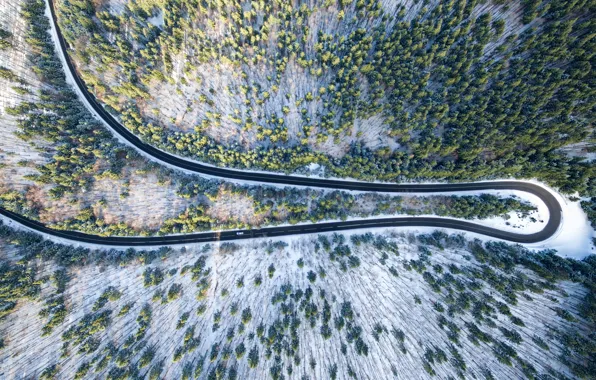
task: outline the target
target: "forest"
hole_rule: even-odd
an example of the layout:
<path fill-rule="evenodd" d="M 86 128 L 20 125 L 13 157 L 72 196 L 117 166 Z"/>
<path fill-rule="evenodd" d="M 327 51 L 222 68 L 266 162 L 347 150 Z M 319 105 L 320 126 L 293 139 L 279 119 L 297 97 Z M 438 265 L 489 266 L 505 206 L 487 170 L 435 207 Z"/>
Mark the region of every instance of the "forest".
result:
<path fill-rule="evenodd" d="M 314 4 L 277 0 L 267 4 L 261 1 L 194 1 L 190 0 L 129 2 L 116 13 L 107 2 L 98 7 L 88 0 L 58 0 L 59 22 L 81 73 L 91 91 L 132 131 L 157 147 L 202 161 L 226 166 L 298 173 L 313 162 L 326 168 L 325 175 L 384 181 L 439 180 L 473 180 L 499 177 L 538 178 L 567 192 L 594 195 L 594 163 L 565 155 L 558 149 L 579 142 L 593 143 L 594 92 L 591 71 L 594 47 L 594 5 L 588 0 L 568 2 L 547 1 L 495 2 L 488 12 L 477 12 L 485 3 L 477 1 L 416 2 L 410 10 L 399 4 L 388 13 L 379 1 L 327 1 Z M 177 122 L 157 116 L 167 111 L 158 107 L 149 112 L 142 105 L 151 103 L 158 82 L 184 93 L 187 87 L 211 86 L 188 104 L 184 112 L 198 115 L 188 122 L 193 131 L 181 131 Z M 371 147 L 354 137 L 356 125 L 374 117 L 382 119 L 381 146 Z M 212 65 L 230 73 L 240 73 L 225 90 L 216 87 L 203 69 Z M 241 135 L 257 136 L 246 143 L 217 141 L 215 130 L 235 129 Z M 341 157 L 326 154 L 327 147 L 350 141 Z M 286 77 L 312 85 L 289 93 Z M 236 110 L 226 110 L 223 103 L 233 101 L 240 103 Z M 330 21 L 333 31 L 323 31 L 320 20 Z M 266 78 L 252 73 L 264 69 Z M 118 78 L 118 86 L 105 78 Z M 162 17 L 160 25 L 150 20 Z"/>
<path fill-rule="evenodd" d="M 523 248 L 498 242 L 483 242 L 437 231 L 429 234 L 330 234 L 306 237 L 299 253 L 284 241 L 270 241 L 254 246 L 232 243 L 150 251 L 89 249 L 53 243 L 31 233 L 17 231 L 0 224 L 0 244 L 14 256 L 0 259 L 0 363 L 15 359 L 6 371 L 20 370 L 33 355 L 39 355 L 27 368 L 41 378 L 83 377 L 130 378 L 284 378 L 305 373 L 324 378 L 367 377 L 372 369 L 381 378 L 389 378 L 405 368 L 416 368 L 422 378 L 447 377 L 581 378 L 590 379 L 596 364 L 593 330 L 595 305 L 593 256 L 581 261 L 563 258 L 551 251 L 531 252 Z M 377 355 L 390 355 L 392 366 L 373 364 Z M 392 285 L 380 293 L 375 284 Z M 321 345 L 319 350 L 309 351 L 311 345 Z M 477 361 L 478 355 L 486 355 L 487 360 Z M 80 292 L 88 296 L 82 304 Z M 217 271 L 227 274 L 218 280 Z M 378 313 L 368 313 L 373 305 Z M 374 270 L 376 280 L 367 271 Z M 23 326 L 15 318 L 25 319 Z"/>
<path fill-rule="evenodd" d="M 506 0 L 422 1 L 398 1 L 303 0 L 55 0 L 61 26 L 73 49 L 70 53 L 90 89 L 130 130 L 161 149 L 217 165 L 305 174 L 307 165 L 319 164 L 321 175 L 387 181 L 465 181 L 492 178 L 536 178 L 574 196 L 596 226 L 596 173 L 592 162 L 568 156 L 560 149 L 578 143 L 593 144 L 594 91 L 591 69 L 594 47 L 594 1 Z M 145 379 L 320 379 L 395 378 L 407 373 L 423 378 L 593 379 L 596 368 L 596 255 L 580 260 L 559 256 L 553 249 L 535 249 L 438 231 L 422 233 L 391 229 L 360 233 L 333 233 L 148 249 L 102 248 L 58 243 L 0 222 L 0 377 Z M 20 12 L 26 23 L 27 62 L 42 85 L 37 88 L 8 67 L 0 66 L 0 79 L 29 99 L 5 111 L 17 123 L 18 136 L 37 150 L 43 161 L 18 161 L 35 173 L 25 177 L 35 184 L 0 192 L 0 206 L 39 221 L 42 210 L 26 187 L 50 187 L 50 198 L 79 206 L 76 215 L 46 225 L 103 235 L 153 235 L 402 214 L 477 219 L 535 215 L 538 207 L 520 198 L 489 194 L 412 196 L 243 184 L 185 174 L 150 162 L 119 142 L 85 108 L 67 82 L 51 39 L 44 0 L 23 0 Z M 96 212 L 108 202 L 84 197 L 104 178 L 124 181 L 115 203 L 130 196 L 129 173 L 150 173 L 182 203 L 157 226 L 139 229 Z M 155 105 L 165 99 L 159 87 L 184 96 L 196 88 L 197 102 L 181 103 L 192 128 L 182 128 L 188 120 Z M 0 53 L 14 48 L 20 37 L 0 27 Z M 226 208 L 249 210 L 251 219 L 225 214 Z M 217 130 L 243 136 L 236 142 Z M 364 124 L 382 126 L 371 132 Z"/>
<path fill-rule="evenodd" d="M 383 214 L 434 214 L 469 219 L 502 216 L 514 211 L 526 213 L 534 208 L 511 198 L 500 198 L 486 194 L 480 197 L 426 197 L 418 200 L 422 205 L 417 210 L 402 204 L 402 198 L 371 194 L 356 195 L 345 192 L 324 192 L 312 189 L 279 189 L 268 187 L 227 183 L 220 180 L 184 175 L 142 161 L 136 152 L 120 144 L 98 123 L 78 100 L 76 95 L 66 83 L 60 62 L 56 57 L 53 44 L 47 33 L 48 21 L 45 17 L 43 2 L 32 0 L 25 3 L 22 15 L 31 28 L 27 30 L 26 41 L 32 49 L 28 59 L 34 71 L 45 85 L 39 92 L 37 100 L 24 102 L 5 111 L 17 118 L 19 137 L 25 141 L 40 138 L 52 144 L 42 149 L 52 158 L 49 162 L 36 166 L 38 173 L 25 176 L 40 185 L 50 185 L 49 195 L 53 198 L 81 202 L 81 209 L 75 217 L 48 224 L 54 228 L 75 230 L 102 235 L 143 235 L 181 233 L 218 229 L 247 228 L 285 223 L 314 222 L 325 220 L 344 220 L 352 216 L 367 217 Z M 178 188 L 176 195 L 193 203 L 177 216 L 163 220 L 156 229 L 134 229 L 124 222 L 108 222 L 99 216 L 98 207 L 106 206 L 105 198 L 93 203 L 86 201 L 81 194 L 90 189 L 95 182 L 103 178 L 119 179 L 124 177 L 123 167 L 135 161 L 139 171 L 156 172 L 161 181 L 169 181 Z M 208 210 L 226 197 L 246 199 L 256 222 L 234 218 L 225 221 Z M 14 190 L 1 193 L 0 202 L 3 207 L 38 220 L 43 210 L 19 191 Z M 374 207 L 362 210 L 360 205 L 368 202 Z M 120 198 L 127 196 L 127 188 L 123 187 Z"/>

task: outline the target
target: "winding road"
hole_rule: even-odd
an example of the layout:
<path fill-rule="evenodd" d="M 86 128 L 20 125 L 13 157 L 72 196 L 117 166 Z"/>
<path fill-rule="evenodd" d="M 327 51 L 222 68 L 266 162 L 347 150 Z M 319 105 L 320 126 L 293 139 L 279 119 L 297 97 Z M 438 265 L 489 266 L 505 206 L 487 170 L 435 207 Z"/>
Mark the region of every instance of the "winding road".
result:
<path fill-rule="evenodd" d="M 562 216 L 561 205 L 551 192 L 539 185 L 520 181 L 504 181 L 438 184 L 404 184 L 372 183 L 342 180 L 311 178 L 269 173 L 251 172 L 215 167 L 187 160 L 165 152 L 143 142 L 112 117 L 98 102 L 78 75 L 67 53 L 67 46 L 57 22 L 52 0 L 48 0 L 53 24 L 58 38 L 60 49 L 69 72 L 87 103 L 109 128 L 135 148 L 159 162 L 194 172 L 223 178 L 265 183 L 334 189 L 394 193 L 438 193 L 468 191 L 507 190 L 515 190 L 535 194 L 545 203 L 549 212 L 549 220 L 541 231 L 531 234 L 521 234 L 497 229 L 470 222 L 440 217 L 402 217 L 309 224 L 246 230 L 197 233 L 190 234 L 146 237 L 104 237 L 72 231 L 56 230 L 7 210 L 0 208 L 0 214 L 31 229 L 54 236 L 80 242 L 116 246 L 149 246 L 183 244 L 201 242 L 235 240 L 262 237 L 271 237 L 368 228 L 403 227 L 432 227 L 456 229 L 480 234 L 517 243 L 535 243 L 543 241 L 555 234 L 561 224 Z"/>

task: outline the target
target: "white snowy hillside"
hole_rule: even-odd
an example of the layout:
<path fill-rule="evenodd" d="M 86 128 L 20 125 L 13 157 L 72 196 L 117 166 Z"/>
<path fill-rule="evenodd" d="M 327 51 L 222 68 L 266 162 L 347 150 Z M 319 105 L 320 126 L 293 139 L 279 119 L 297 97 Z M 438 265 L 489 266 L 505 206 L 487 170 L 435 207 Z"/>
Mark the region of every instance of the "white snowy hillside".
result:
<path fill-rule="evenodd" d="M 2 227 L 2 297 L 0 366 L 2 378 L 111 379 L 136 378 L 161 379 L 396 379 L 455 379 L 588 378 L 593 374 L 594 320 L 594 259 L 581 262 L 563 258 L 547 252 L 533 254 L 524 249 L 501 243 L 484 243 L 438 232 L 416 236 L 403 234 L 319 235 L 280 241 L 255 240 L 240 244 L 226 243 L 196 246 L 180 250 L 97 252 L 52 244 Z M 19 287 L 11 288 L 13 278 L 20 278 Z"/>

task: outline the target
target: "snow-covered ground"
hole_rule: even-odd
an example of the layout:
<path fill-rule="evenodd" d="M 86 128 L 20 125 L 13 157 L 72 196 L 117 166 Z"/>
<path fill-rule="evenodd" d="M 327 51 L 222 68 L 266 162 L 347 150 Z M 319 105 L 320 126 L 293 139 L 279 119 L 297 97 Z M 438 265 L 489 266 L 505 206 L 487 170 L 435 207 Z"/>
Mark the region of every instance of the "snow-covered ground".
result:
<path fill-rule="evenodd" d="M 550 190 L 560 203 L 562 208 L 562 218 L 560 227 L 556 234 L 544 242 L 527 245 L 530 249 L 555 249 L 562 256 L 580 259 L 591 254 L 596 254 L 596 250 L 592 239 L 596 237 L 596 233 L 591 226 L 587 216 L 582 209 L 579 201 L 573 202 L 557 193 L 556 191 L 545 186 Z"/>
<path fill-rule="evenodd" d="M 516 325 L 506 314 L 496 312 L 479 323 L 469 308 L 453 316 L 446 312 L 448 291 L 433 291 L 427 277 L 443 279 L 442 286 L 450 290 L 448 275 L 464 284 L 481 265 L 463 242 L 441 248 L 427 245 L 428 253 L 422 254 L 418 237 L 393 231 L 381 236 L 398 248 L 398 253 L 381 250 L 369 242 L 357 246 L 346 241 L 360 265 L 345 270 L 323 249 L 316 249 L 317 239 L 312 236 L 295 237 L 285 246 L 268 241 L 248 241 L 229 247 L 202 244 L 187 250 L 173 250 L 163 257 L 144 264 L 137 260 L 122 266 L 108 263 L 84 265 L 68 268 L 69 280 L 63 293 L 67 306 L 67 318 L 48 335 L 42 337 L 42 327 L 49 320 L 38 313 L 56 290 L 50 282 L 44 284 L 40 300 L 22 299 L 18 306 L 0 325 L 0 333 L 6 346 L 0 353 L 0 366 L 5 378 L 35 378 L 50 365 L 59 364 L 57 378 L 72 378 L 81 365 L 105 354 L 104 348 L 113 343 L 119 353 L 102 368 L 95 360 L 85 378 L 104 378 L 112 368 L 124 366 L 116 357 L 129 357 L 130 366 L 137 366 L 146 346 L 156 350 L 150 365 L 139 369 L 141 377 L 147 378 L 151 367 L 163 361 L 160 379 L 180 379 L 186 367 L 204 363 L 203 372 L 195 378 L 203 378 L 220 363 L 227 362 L 223 369 L 238 371 L 238 379 L 270 379 L 270 368 L 278 361 L 294 371 L 283 378 L 292 379 L 329 379 L 330 367 L 338 366 L 338 379 L 348 379 L 351 371 L 357 379 L 408 379 L 486 378 L 487 369 L 497 379 L 516 379 L 524 377 L 517 360 L 510 366 L 496 359 L 495 342 L 505 342 L 514 347 L 518 359 L 526 360 L 539 375 L 554 369 L 569 378 L 570 369 L 561 362 L 563 346 L 551 328 L 588 334 L 593 325 L 579 315 L 578 310 L 588 291 L 580 284 L 562 280 L 539 292 L 524 292 L 515 288 L 515 303 L 506 298 L 487 279 L 474 279 L 481 288 L 456 292 L 455 298 L 462 294 L 505 304 L 510 315 L 521 319 L 524 325 Z M 94 304 L 109 285 L 122 295 L 100 307 L 98 311 L 112 314 L 105 328 L 98 328 L 92 333 L 98 345 L 90 353 L 80 349 L 86 345 L 71 341 L 67 354 L 61 357 L 62 334 L 95 312 Z M 288 328 L 269 329 L 284 317 L 297 318 L 295 352 L 292 356 L 266 354 L 267 344 L 283 339 L 290 343 Z M 198 298 L 197 282 L 188 271 L 200 257 L 205 258 L 207 286 Z M 519 266 L 507 273 L 495 266 L 494 271 L 506 282 L 522 273 L 536 285 L 544 283 L 534 272 Z M 147 330 L 139 339 L 124 343 L 139 330 L 138 315 L 145 306 L 152 310 Z M 424 367 L 429 349 L 441 349 L 448 359 L 431 362 L 436 377 L 427 374 Z M 193 325 L 196 348 L 173 361 L 176 352 L 186 341 L 186 334 Z M 353 325 L 367 347 L 367 354 L 358 354 L 347 335 Z M 496 341 L 476 343 L 468 330 L 471 322 Z M 223 350 L 235 347 L 246 345 L 246 356 L 223 358 Z M 162 271 L 162 281 L 146 284 L 144 272 L 149 269 Z M 166 292 L 176 284 L 181 290 L 179 296 L 166 302 L 157 292 Z M 253 368 L 248 368 L 248 350 L 257 346 L 259 361 Z M 516 344 L 507 342 L 502 329 L 518 332 L 520 339 Z M 303 303 L 316 310 L 312 318 L 306 316 L 305 307 L 298 308 L 307 291 L 312 295 Z M 426 276 L 410 267 L 413 261 L 426 260 Z M 39 274 L 51 276 L 57 265 L 43 262 Z M 300 288 L 301 299 L 273 302 L 275 297 L 297 293 Z M 569 311 L 576 321 L 565 321 L 555 311 L 560 307 Z M 454 359 L 454 348 L 467 365 L 463 371 Z M 253 335 L 262 323 L 265 340 Z M 240 323 L 242 312 L 249 309 L 252 317 Z M 321 334 L 323 325 L 330 327 L 330 335 L 324 339 Z M 535 337 L 540 337 L 549 348 L 545 349 L 537 345 Z M 343 314 L 346 325 L 338 329 L 337 320 Z M 457 331 L 455 345 L 448 334 L 451 329 Z M 178 322 L 184 314 L 187 321 L 183 328 L 178 328 Z M 347 302 L 351 311 L 350 316 L 342 311 Z M 131 305 L 128 313 L 119 313 L 125 305 Z M 212 357 L 213 343 L 220 346 Z M 495 323 L 490 330 L 487 319 Z"/>

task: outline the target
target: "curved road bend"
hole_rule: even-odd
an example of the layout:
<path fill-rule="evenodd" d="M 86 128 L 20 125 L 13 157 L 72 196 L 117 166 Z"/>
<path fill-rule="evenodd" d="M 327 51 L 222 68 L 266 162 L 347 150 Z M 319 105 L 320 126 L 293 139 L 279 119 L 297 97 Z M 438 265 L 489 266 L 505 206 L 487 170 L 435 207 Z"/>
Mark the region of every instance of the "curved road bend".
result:
<path fill-rule="evenodd" d="M 549 219 L 544 229 L 536 233 L 530 234 L 521 234 L 497 229 L 470 222 L 439 217 L 399 217 L 369 220 L 360 220 L 335 222 L 241 230 L 146 237 L 109 237 L 99 236 L 73 231 L 56 230 L 7 210 L 0 208 L 0 214 L 34 230 L 54 236 L 80 242 L 116 246 L 146 246 L 169 245 L 247 239 L 251 238 L 272 237 L 330 232 L 354 229 L 398 227 L 431 227 L 456 229 L 480 234 L 517 243 L 535 243 L 543 241 L 555 234 L 561 222 L 561 211 L 560 204 L 550 192 L 537 185 L 521 182 L 510 181 L 473 184 L 457 184 L 479 186 L 484 185 L 484 189 L 505 189 L 525 191 L 539 196 L 549 209 Z M 452 191 L 452 184 L 422 185 L 435 191 Z"/>
<path fill-rule="evenodd" d="M 61 48 L 66 60 L 68 68 L 81 92 L 100 117 L 118 133 L 138 149 L 168 164 L 199 173 L 220 177 L 277 184 L 348 190 L 389 192 L 390 193 L 426 193 L 491 190 L 515 190 L 527 192 L 538 196 L 546 205 L 549 211 L 549 221 L 543 230 L 532 234 L 520 234 L 496 229 L 469 222 L 438 217 L 400 217 L 383 219 L 337 222 L 267 228 L 237 231 L 227 231 L 151 237 L 103 237 L 71 231 L 54 230 L 42 224 L 1 208 L 0 213 L 32 229 L 55 236 L 82 242 L 108 245 L 151 246 L 156 245 L 243 239 L 255 237 L 270 237 L 365 228 L 394 227 L 426 227 L 449 228 L 472 232 L 518 243 L 535 243 L 548 239 L 556 232 L 561 222 L 561 206 L 555 197 L 545 188 L 531 183 L 516 181 L 440 184 L 401 184 L 373 183 L 300 177 L 277 174 L 245 172 L 205 165 L 171 155 L 143 142 L 113 118 L 97 101 L 90 93 L 84 83 L 78 75 L 67 53 L 66 43 L 58 26 L 52 0 L 48 0 L 53 22 L 56 29 Z"/>

